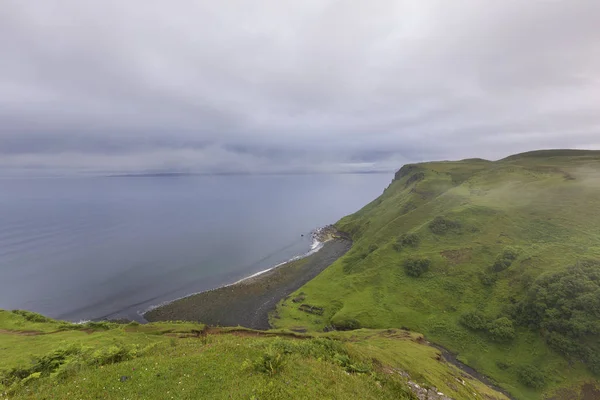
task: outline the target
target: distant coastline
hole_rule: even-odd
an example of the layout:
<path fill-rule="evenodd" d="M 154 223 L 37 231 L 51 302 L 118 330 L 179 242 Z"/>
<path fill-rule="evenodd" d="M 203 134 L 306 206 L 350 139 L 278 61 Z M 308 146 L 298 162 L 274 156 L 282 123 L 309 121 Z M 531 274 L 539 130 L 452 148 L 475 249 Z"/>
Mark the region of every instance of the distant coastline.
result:
<path fill-rule="evenodd" d="M 392 174 L 396 171 L 388 170 L 368 170 L 366 171 L 352 171 L 326 172 L 304 171 L 270 172 L 246 172 L 242 171 L 234 172 L 155 172 L 125 173 L 119 173 L 103 175 L 98 175 L 99 177 L 120 178 L 145 178 L 158 177 L 162 178 L 175 177 L 202 176 L 273 176 L 280 175 L 284 176 L 289 175 L 358 175 L 381 174 Z"/>

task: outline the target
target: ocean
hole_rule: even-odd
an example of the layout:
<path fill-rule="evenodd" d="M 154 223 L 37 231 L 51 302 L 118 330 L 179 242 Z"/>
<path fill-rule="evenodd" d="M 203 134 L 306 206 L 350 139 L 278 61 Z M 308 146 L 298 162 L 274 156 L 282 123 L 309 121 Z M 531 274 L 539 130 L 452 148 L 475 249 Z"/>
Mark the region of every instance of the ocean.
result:
<path fill-rule="evenodd" d="M 141 320 L 140 314 L 153 306 L 187 295 L 231 283 L 308 252 L 316 246 L 310 234 L 314 229 L 333 223 L 375 199 L 392 180 L 393 174 L 179 176 L 43 178 L 0 179 L 0 309 L 27 309 L 55 318 L 77 321 L 107 318 L 124 318 Z"/>

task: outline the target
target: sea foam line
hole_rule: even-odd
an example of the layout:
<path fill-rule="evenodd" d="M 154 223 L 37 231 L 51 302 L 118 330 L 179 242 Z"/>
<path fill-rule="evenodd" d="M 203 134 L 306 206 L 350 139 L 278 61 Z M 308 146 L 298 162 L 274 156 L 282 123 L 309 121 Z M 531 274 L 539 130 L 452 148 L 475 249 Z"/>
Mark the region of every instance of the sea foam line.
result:
<path fill-rule="evenodd" d="M 316 237 L 316 233 L 318 233 L 320 229 L 318 229 L 313 232 L 313 242 L 311 245 L 311 250 L 304 254 L 292 258 L 267 269 L 263 270 L 241 279 L 235 282 L 223 285 L 210 289 L 192 293 L 170 300 L 164 301 L 157 305 L 152 305 L 143 311 L 138 311 L 137 314 L 142 317 L 145 314 L 155 309 L 169 304 L 198 294 L 212 291 L 224 288 L 238 284 L 252 278 L 259 276 L 284 265 L 297 260 L 305 258 L 317 252 L 322 249 L 325 243 L 320 241 Z"/>

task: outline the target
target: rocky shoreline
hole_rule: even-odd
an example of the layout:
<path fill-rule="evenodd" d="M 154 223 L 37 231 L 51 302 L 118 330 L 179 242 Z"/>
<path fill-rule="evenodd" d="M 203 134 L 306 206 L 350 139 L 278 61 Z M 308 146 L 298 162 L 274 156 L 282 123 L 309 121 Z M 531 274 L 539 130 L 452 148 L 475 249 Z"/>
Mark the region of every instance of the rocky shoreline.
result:
<path fill-rule="evenodd" d="M 179 320 L 184 321 L 198 321 L 209 325 L 220 326 L 241 326 L 254 329 L 269 329 L 269 312 L 273 310 L 278 302 L 311 280 L 350 249 L 352 242 L 332 227 L 326 227 L 315 231 L 313 235 L 317 240 L 325 242 L 322 249 L 315 253 L 303 258 L 283 264 L 264 273 L 254 276 L 231 285 L 190 296 L 156 308 L 143 315 L 148 322 Z"/>

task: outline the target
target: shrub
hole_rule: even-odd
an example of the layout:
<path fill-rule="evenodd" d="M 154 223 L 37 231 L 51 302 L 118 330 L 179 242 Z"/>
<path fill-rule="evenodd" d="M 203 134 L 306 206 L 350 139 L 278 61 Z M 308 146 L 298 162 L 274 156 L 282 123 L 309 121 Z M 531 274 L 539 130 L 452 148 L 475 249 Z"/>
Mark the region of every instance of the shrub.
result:
<path fill-rule="evenodd" d="M 353 361 L 347 354 L 339 354 L 339 353 L 335 355 L 334 360 L 349 373 L 367 373 L 371 371 L 371 367 L 367 364 Z"/>
<path fill-rule="evenodd" d="M 514 261 L 515 260 L 518 258 L 518 252 L 514 249 L 510 248 L 506 248 L 508 249 L 505 249 L 501 257 L 506 260 Z"/>
<path fill-rule="evenodd" d="M 372 245 L 369 245 L 368 249 L 368 253 L 372 253 L 376 251 L 377 249 L 378 251 L 378 245 L 374 244 L 370 244 Z"/>
<path fill-rule="evenodd" d="M 274 375 L 282 369 L 285 363 L 284 354 L 273 347 L 269 347 L 261 356 L 257 358 L 253 364 L 254 368 L 259 372 L 265 373 L 269 375 Z"/>
<path fill-rule="evenodd" d="M 408 201 L 410 202 L 405 203 L 401 210 L 401 215 L 403 215 L 408 213 L 411 211 L 416 209 L 417 207 L 417 206 L 414 202 Z"/>
<path fill-rule="evenodd" d="M 32 364 L 27 367 L 18 367 L 3 371 L 0 375 L 0 384 L 8 387 L 16 383 L 24 383 L 22 381 L 33 375 L 37 377 L 45 377 L 56 371 L 62 365 L 66 363 L 71 356 L 81 353 L 81 347 L 75 346 L 71 346 L 66 348 L 56 350 L 46 355 L 32 359 Z"/>
<path fill-rule="evenodd" d="M 344 319 L 332 321 L 332 323 L 336 330 L 345 331 L 360 329 L 361 325 L 359 321 L 355 319 L 351 318 L 346 318 Z"/>
<path fill-rule="evenodd" d="M 19 315 L 23 317 L 28 321 L 33 322 L 37 322 L 41 323 L 48 322 L 53 322 L 54 320 L 37 313 L 24 310 L 13 310 L 12 313 Z"/>
<path fill-rule="evenodd" d="M 494 264 L 492 265 L 491 270 L 494 272 L 501 272 L 508 268 L 513 264 L 510 260 L 500 259 L 496 260 Z"/>
<path fill-rule="evenodd" d="M 494 274 L 486 273 L 482 273 L 480 276 L 480 280 L 483 285 L 486 286 L 493 286 L 496 282 L 498 277 Z"/>
<path fill-rule="evenodd" d="M 549 346 L 564 355 L 573 359 L 582 360 L 593 371 L 600 371 L 597 365 L 600 345 L 596 338 L 600 335 L 600 261 L 585 261 L 561 271 L 542 275 L 536 279 L 530 287 L 526 297 L 515 307 L 514 316 L 520 324 L 539 330 L 549 332 L 546 336 L 546 340 Z"/>
<path fill-rule="evenodd" d="M 514 260 L 517 260 L 518 254 L 516 250 L 510 248 L 506 248 L 502 254 L 498 256 L 495 262 L 490 269 L 494 272 L 501 272 L 505 270 L 511 266 Z"/>
<path fill-rule="evenodd" d="M 458 221 L 454 221 L 446 219 L 441 216 L 437 216 L 429 225 L 429 229 L 435 234 L 440 235 L 444 235 L 449 232 L 460 233 L 460 228 L 461 230 L 462 224 Z"/>
<path fill-rule="evenodd" d="M 84 329 L 103 330 L 109 330 L 117 326 L 117 324 L 111 322 L 105 321 L 90 321 L 86 323 L 81 325 Z"/>
<path fill-rule="evenodd" d="M 502 361 L 496 361 L 496 365 L 499 369 L 504 370 L 508 370 L 511 366 L 511 365 Z"/>
<path fill-rule="evenodd" d="M 517 378 L 519 382 L 528 387 L 536 389 L 542 389 L 545 385 L 545 378 L 543 374 L 539 370 L 533 366 L 523 366 L 518 369 L 517 374 Z"/>
<path fill-rule="evenodd" d="M 138 354 L 138 350 L 136 346 L 129 347 L 122 345 L 113 345 L 107 348 L 97 350 L 88 358 L 88 364 L 93 365 L 99 366 L 117 363 L 129 360 L 135 358 Z"/>
<path fill-rule="evenodd" d="M 409 259 L 404 262 L 404 266 L 406 274 L 413 277 L 419 277 L 423 274 L 428 271 L 431 264 L 430 260 L 426 258 L 420 259 Z"/>
<path fill-rule="evenodd" d="M 408 247 L 415 248 L 419 246 L 420 242 L 420 238 L 417 234 L 411 233 L 407 233 L 409 234 L 404 234 L 399 237 L 394 244 L 393 247 L 396 251 L 400 252 L 403 248 Z"/>
<path fill-rule="evenodd" d="M 480 312 L 476 311 L 472 311 L 466 313 L 460 316 L 459 323 L 469 329 L 477 331 L 486 330 L 488 326 L 488 319 Z"/>
<path fill-rule="evenodd" d="M 505 317 L 501 317 L 490 323 L 487 328 L 488 332 L 492 339 L 498 342 L 507 342 L 513 340 L 515 336 L 515 332 L 513 322 L 509 318 Z"/>

